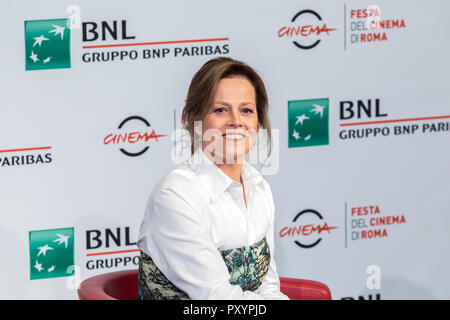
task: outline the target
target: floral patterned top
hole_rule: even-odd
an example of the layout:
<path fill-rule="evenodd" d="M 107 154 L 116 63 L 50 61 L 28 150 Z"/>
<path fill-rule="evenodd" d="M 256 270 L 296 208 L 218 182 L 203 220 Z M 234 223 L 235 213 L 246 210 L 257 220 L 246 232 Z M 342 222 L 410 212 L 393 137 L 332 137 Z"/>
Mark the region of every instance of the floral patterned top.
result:
<path fill-rule="evenodd" d="M 260 286 L 269 268 L 270 260 L 270 251 L 265 238 L 255 244 L 233 249 L 221 251 L 221 255 L 227 267 L 230 277 L 229 283 L 233 285 L 238 285 L 244 290 L 254 291 Z M 190 299 L 187 295 L 171 283 L 165 276 L 156 266 L 151 258 L 141 251 L 138 278 L 138 300 L 181 300 Z"/>

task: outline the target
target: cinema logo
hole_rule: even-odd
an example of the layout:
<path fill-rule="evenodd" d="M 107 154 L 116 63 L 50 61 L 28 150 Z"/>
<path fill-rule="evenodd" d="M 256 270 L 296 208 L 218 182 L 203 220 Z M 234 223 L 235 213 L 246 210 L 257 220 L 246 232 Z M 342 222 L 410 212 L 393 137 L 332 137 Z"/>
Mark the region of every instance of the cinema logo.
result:
<path fill-rule="evenodd" d="M 382 18 L 381 10 L 378 6 L 372 5 L 365 9 L 361 8 L 351 9 L 349 11 L 349 31 L 348 33 L 350 37 L 349 39 L 351 44 L 355 44 L 380 42 L 384 42 L 388 41 L 388 32 L 395 29 L 405 29 L 406 25 L 404 19 L 399 18 L 389 19 Z"/>
<path fill-rule="evenodd" d="M 53 159 L 52 158 L 51 146 L 44 147 L 25 148 L 17 149 L 10 149 L 0 150 L 0 168 L 11 167 L 27 166 L 36 165 L 45 165 L 51 163 Z"/>
<path fill-rule="evenodd" d="M 157 134 L 150 124 L 145 118 L 138 116 L 130 116 L 125 119 L 119 124 L 117 132 L 108 134 L 103 140 L 104 145 L 114 145 L 119 146 L 119 150 L 125 155 L 132 157 L 136 157 L 141 155 L 148 151 L 150 147 L 150 141 L 159 142 L 159 138 L 167 136 L 163 134 Z"/>
<path fill-rule="evenodd" d="M 307 209 L 298 213 L 294 218 L 291 226 L 286 226 L 281 229 L 278 236 L 281 238 L 287 237 L 288 238 L 294 239 L 294 243 L 298 246 L 305 249 L 313 248 L 321 242 L 323 234 L 330 234 L 332 230 L 339 228 L 337 226 L 330 227 L 319 212 L 313 209 Z"/>
<path fill-rule="evenodd" d="M 350 221 L 350 225 L 345 227 L 350 227 L 350 238 L 352 241 L 363 240 L 367 240 L 381 238 L 385 238 L 389 236 L 389 229 L 393 226 L 406 224 L 406 219 L 404 214 L 386 214 L 380 210 L 380 205 L 374 204 L 375 205 L 354 206 L 350 206 L 348 211 L 346 208 L 347 221 Z"/>
<path fill-rule="evenodd" d="M 337 30 L 336 28 L 329 28 L 320 15 L 315 11 L 309 9 L 305 9 L 295 14 L 291 20 L 291 24 L 283 26 L 278 30 L 278 38 L 284 38 L 293 39 L 292 43 L 299 49 L 306 50 L 316 47 L 322 40 L 325 36 L 327 37 L 331 35 L 331 32 Z"/>
<path fill-rule="evenodd" d="M 135 237 L 131 232 L 130 227 L 126 226 L 127 227 L 122 227 L 86 230 L 86 262 L 85 266 L 87 270 L 97 270 L 128 267 L 131 266 L 137 266 L 139 262 L 139 250 L 136 246 Z"/>

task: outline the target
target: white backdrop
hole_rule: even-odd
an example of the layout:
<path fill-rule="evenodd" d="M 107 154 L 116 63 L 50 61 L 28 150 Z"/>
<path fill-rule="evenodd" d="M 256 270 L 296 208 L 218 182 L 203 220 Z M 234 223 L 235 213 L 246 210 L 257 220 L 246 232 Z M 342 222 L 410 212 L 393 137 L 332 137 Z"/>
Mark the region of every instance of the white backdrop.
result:
<path fill-rule="evenodd" d="M 3 3 L 2 28 L 0 147 L 0 247 L 2 254 L 0 299 L 76 299 L 76 283 L 99 273 L 136 268 L 136 240 L 147 198 L 155 183 L 171 169 L 172 132 L 181 126 L 180 117 L 190 80 L 197 69 L 211 57 L 228 56 L 247 62 L 259 72 L 268 87 L 272 127 L 278 129 L 279 171 L 266 177 L 272 188 L 276 207 L 275 254 L 280 276 L 317 280 L 329 285 L 334 299 L 449 299 L 450 235 L 450 138 L 449 71 L 450 40 L 447 34 L 450 8 L 449 1 L 300 1 L 222 1 L 161 2 L 135 1 L 112 4 L 108 1 L 42 1 L 38 2 L 10 1 Z M 288 124 L 300 114 L 288 108 L 288 104 L 306 107 L 310 98 L 326 104 L 327 123 L 318 121 L 313 126 L 329 134 L 327 141 L 319 146 L 312 137 L 292 148 L 292 128 Z M 48 20 L 41 31 L 47 39 L 35 44 L 37 20 Z M 126 142 L 108 142 L 108 135 L 131 133 Z M 59 34 L 53 25 L 66 18 L 72 27 Z M 98 40 L 83 42 L 83 25 L 89 40 L 95 23 Z M 367 21 L 377 21 L 385 27 L 374 31 L 367 28 Z M 147 133 L 151 138 L 137 142 L 134 132 Z M 356 136 L 378 128 L 386 134 Z M 86 61 L 113 55 L 118 54 L 113 61 Z M 58 234 L 69 237 L 67 242 L 53 240 Z M 135 153 L 148 147 L 140 156 L 130 156 L 121 151 Z M 300 34 L 283 35 L 288 27 Z M 57 59 L 71 66 L 59 69 Z M 416 126 L 416 132 L 395 134 Z M 40 253 L 44 242 L 53 248 Z M 387 225 L 372 225 L 383 217 Z M 319 241 L 315 246 L 308 248 L 298 246 Z M 354 116 L 345 108 L 353 102 Z M 107 30 L 117 28 L 115 39 Z M 363 11 L 373 4 L 378 11 Z M 299 48 L 311 45 L 321 40 L 311 49 Z"/>

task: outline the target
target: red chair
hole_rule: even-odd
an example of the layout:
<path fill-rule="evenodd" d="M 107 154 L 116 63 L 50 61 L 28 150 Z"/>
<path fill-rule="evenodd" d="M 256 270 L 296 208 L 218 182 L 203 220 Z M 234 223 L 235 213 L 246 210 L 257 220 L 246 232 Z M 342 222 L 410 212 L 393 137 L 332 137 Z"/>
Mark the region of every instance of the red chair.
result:
<path fill-rule="evenodd" d="M 108 273 L 95 276 L 87 279 L 82 282 L 78 290 L 79 299 L 84 300 L 136 300 L 138 283 L 137 278 L 138 270 L 127 270 Z M 329 288 L 324 284 L 316 281 L 288 278 L 280 278 L 281 290 L 286 295 L 292 300 L 331 300 L 331 294 Z"/>

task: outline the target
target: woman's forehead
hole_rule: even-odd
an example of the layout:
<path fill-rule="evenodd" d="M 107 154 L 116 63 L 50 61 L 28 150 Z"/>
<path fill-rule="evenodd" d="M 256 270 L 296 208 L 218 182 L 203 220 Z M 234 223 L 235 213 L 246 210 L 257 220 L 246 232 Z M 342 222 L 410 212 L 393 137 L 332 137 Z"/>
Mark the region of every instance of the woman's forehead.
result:
<path fill-rule="evenodd" d="M 225 78 L 220 80 L 214 93 L 214 100 L 217 101 L 221 100 L 225 101 L 230 98 L 242 99 L 247 100 L 250 102 L 255 102 L 255 90 L 251 82 L 247 78 L 243 77 L 235 77 L 233 78 Z"/>

